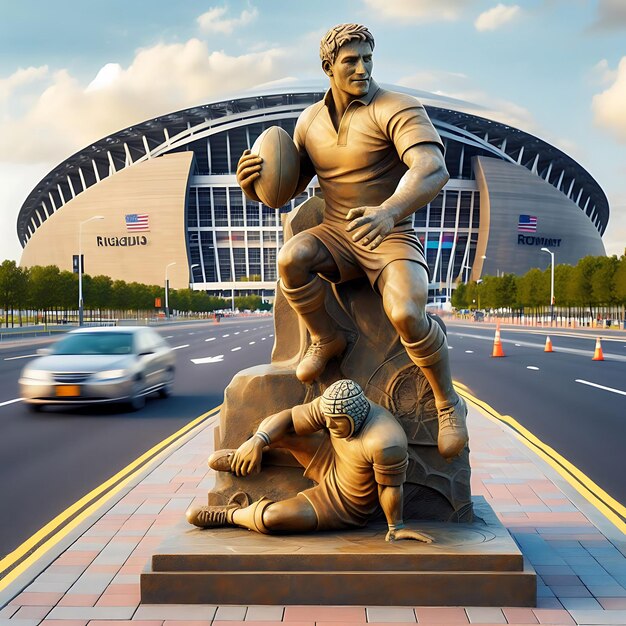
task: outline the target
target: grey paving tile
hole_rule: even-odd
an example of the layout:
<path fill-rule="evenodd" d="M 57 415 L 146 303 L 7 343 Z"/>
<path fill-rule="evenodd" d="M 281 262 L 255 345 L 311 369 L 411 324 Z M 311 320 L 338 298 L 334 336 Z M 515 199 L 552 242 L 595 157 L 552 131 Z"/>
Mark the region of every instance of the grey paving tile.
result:
<path fill-rule="evenodd" d="M 106 606 L 90 607 L 62 607 L 56 606 L 47 616 L 47 620 L 130 620 L 136 608 L 135 606 L 129 607 L 110 607 Z M 19 626 L 14 623 L 13 626 Z"/>
<path fill-rule="evenodd" d="M 123 565 L 130 555 L 134 550 L 139 542 L 139 538 L 137 541 L 111 541 L 100 553 L 93 562 L 94 565 Z"/>
<path fill-rule="evenodd" d="M 626 590 L 621 585 L 613 584 L 614 585 L 606 584 L 599 585 L 587 585 L 588 588 L 592 595 L 596 597 L 602 597 L 606 598 L 611 597 L 615 598 L 622 597 L 626 597 Z"/>
<path fill-rule="evenodd" d="M 245 619 L 247 607 L 243 606 L 221 606 L 217 608 L 215 616 L 215 621 L 221 620 L 226 621 L 241 621 Z"/>
<path fill-rule="evenodd" d="M 20 607 L 19 605 L 8 605 L 0 609 L 0 619 L 7 619 L 11 617 Z"/>
<path fill-rule="evenodd" d="M 508 624 L 505 616 L 501 609 L 490 607 L 468 607 L 465 609 L 470 623 L 493 624 Z"/>
<path fill-rule="evenodd" d="M 574 571 L 567 565 L 563 566 L 539 565 L 535 567 L 537 574 L 542 575 L 575 575 Z"/>
<path fill-rule="evenodd" d="M 590 598 L 560 598 L 560 602 L 562 603 L 563 607 L 569 611 L 578 610 L 602 610 L 602 606 L 600 605 L 598 601 L 593 598 L 589 597 Z"/>
<path fill-rule="evenodd" d="M 599 610 L 572 610 L 571 614 L 574 620 L 581 625 L 616 625 L 623 626 L 626 622 L 626 611 L 622 610 L 613 610 L 609 611 Z"/>
<path fill-rule="evenodd" d="M 71 588 L 71 592 L 77 594 L 99 594 L 103 593 L 116 573 L 91 573 L 87 572 L 81 576 Z"/>
<path fill-rule="evenodd" d="M 615 578 L 614 578 L 608 574 L 593 575 L 581 574 L 579 578 L 587 587 L 598 586 L 612 586 L 618 584 Z"/>
<path fill-rule="evenodd" d="M 28 591 L 30 592 L 49 593 L 65 593 L 72 585 L 74 581 L 68 582 L 52 582 L 54 581 L 46 582 L 41 582 L 37 580 L 30 585 L 29 584 Z"/>
<path fill-rule="evenodd" d="M 148 604 L 141 604 L 132 618 L 135 620 L 165 620 L 198 621 L 210 621 L 214 619 L 217 607 L 210 605 L 178 605 L 170 604 L 166 605 Z"/>
<path fill-rule="evenodd" d="M 557 585 L 552 585 L 551 589 L 556 596 L 561 599 L 564 598 L 580 598 L 591 597 L 591 594 L 587 588 L 581 584 L 582 585 L 569 585 L 565 586 Z"/>
<path fill-rule="evenodd" d="M 280 606 L 258 606 L 249 606 L 246 615 L 246 621 L 282 621 L 284 612 L 284 607 Z"/>
<path fill-rule="evenodd" d="M 37 626 L 42 621 L 39 619 L 14 619 L 0 618 L 0 626 Z"/>
<path fill-rule="evenodd" d="M 368 622 L 384 623 L 401 623 L 405 622 L 409 623 L 413 622 L 417 622 L 415 612 L 412 608 L 396 607 L 371 607 L 366 609 L 367 619 Z"/>

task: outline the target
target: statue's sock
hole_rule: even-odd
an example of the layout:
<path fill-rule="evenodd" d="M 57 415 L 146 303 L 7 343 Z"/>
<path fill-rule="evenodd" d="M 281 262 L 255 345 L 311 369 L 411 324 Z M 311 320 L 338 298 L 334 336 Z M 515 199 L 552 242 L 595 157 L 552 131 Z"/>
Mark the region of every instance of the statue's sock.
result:
<path fill-rule="evenodd" d="M 250 530 L 264 534 L 269 534 L 270 530 L 265 525 L 263 521 L 263 514 L 266 508 L 274 502 L 264 497 L 245 508 L 234 509 L 228 512 L 228 523 L 246 528 Z"/>

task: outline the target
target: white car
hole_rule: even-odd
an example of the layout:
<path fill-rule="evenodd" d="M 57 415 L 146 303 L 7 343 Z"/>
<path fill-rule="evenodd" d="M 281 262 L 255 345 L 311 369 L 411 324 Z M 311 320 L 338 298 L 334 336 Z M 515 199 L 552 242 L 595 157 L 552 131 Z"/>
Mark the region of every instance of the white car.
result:
<path fill-rule="evenodd" d="M 32 410 L 38 410 L 45 405 L 72 405 L 100 403 L 125 403 L 134 411 L 144 407 L 146 395 L 158 391 L 161 397 L 168 397 L 172 392 L 175 370 L 175 356 L 170 346 L 153 330 L 147 327 L 98 327 L 72 330 L 50 348 L 37 351 L 40 356 L 24 366 L 19 382 L 21 396 Z"/>

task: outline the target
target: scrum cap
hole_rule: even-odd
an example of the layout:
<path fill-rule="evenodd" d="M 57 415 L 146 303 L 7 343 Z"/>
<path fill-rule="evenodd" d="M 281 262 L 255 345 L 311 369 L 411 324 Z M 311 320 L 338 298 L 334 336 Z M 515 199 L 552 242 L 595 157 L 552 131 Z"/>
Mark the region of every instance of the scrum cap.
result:
<path fill-rule="evenodd" d="M 334 417 L 347 417 L 353 426 L 349 436 L 355 435 L 359 432 L 369 413 L 370 405 L 361 388 L 355 381 L 344 379 L 335 382 L 326 389 L 320 399 L 320 409 L 325 416 Z"/>

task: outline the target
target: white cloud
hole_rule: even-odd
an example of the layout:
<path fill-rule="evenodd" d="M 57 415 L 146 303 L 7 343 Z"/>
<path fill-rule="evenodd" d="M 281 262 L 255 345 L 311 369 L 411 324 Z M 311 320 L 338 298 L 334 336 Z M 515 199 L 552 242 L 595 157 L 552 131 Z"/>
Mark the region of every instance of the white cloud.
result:
<path fill-rule="evenodd" d="M 618 74 L 617 70 L 612 70 L 609 65 L 608 61 L 605 59 L 601 59 L 591 70 L 591 78 L 594 82 L 598 82 L 601 84 L 608 84 L 614 82 L 616 79 Z"/>
<path fill-rule="evenodd" d="M 23 99 L 23 106 L 16 107 L 14 98 L 11 112 L 0 113 L 0 159 L 27 162 L 34 159 L 58 161 L 93 141 L 134 123 L 165 113 L 197 104 L 288 75 L 292 56 L 285 49 L 275 48 L 231 57 L 223 51 L 210 51 L 205 42 L 195 39 L 179 44 L 161 44 L 138 51 L 127 68 L 113 62 L 103 66 L 91 82 L 84 84 L 65 69 L 49 75 L 34 99 Z"/>
<path fill-rule="evenodd" d="M 626 143 L 626 55 L 620 61 L 617 69 L 614 74 L 614 79 L 611 85 L 603 92 L 594 96 L 592 100 L 592 107 L 595 124 L 607 130 L 620 142 Z"/>
<path fill-rule="evenodd" d="M 400 19 L 406 22 L 418 23 L 438 21 L 448 21 L 458 19 L 466 6 L 471 3 L 471 0 L 364 0 L 365 5 L 381 17 L 387 19 Z"/>
<path fill-rule="evenodd" d="M 591 26 L 589 30 L 597 32 L 601 32 L 618 30 L 626 28 L 626 3 L 622 0 L 598 0 L 597 5 L 597 13 L 595 22 Z"/>
<path fill-rule="evenodd" d="M 481 32 L 495 30 L 517 18 L 521 13 L 521 8 L 517 5 L 505 5 L 500 3 L 496 6 L 480 14 L 474 23 L 476 29 Z"/>
<path fill-rule="evenodd" d="M 226 17 L 228 9 L 225 5 L 221 7 L 213 7 L 203 14 L 198 17 L 197 21 L 203 33 L 212 34 L 216 33 L 226 35 L 230 35 L 238 29 L 251 23 L 258 17 L 258 10 L 254 7 L 242 11 L 239 17 L 230 18 Z"/>
<path fill-rule="evenodd" d="M 44 78 L 48 73 L 48 66 L 21 68 L 17 70 L 12 74 L 6 78 L 0 80 L 0 102 L 7 99 L 23 86 L 29 85 Z"/>

